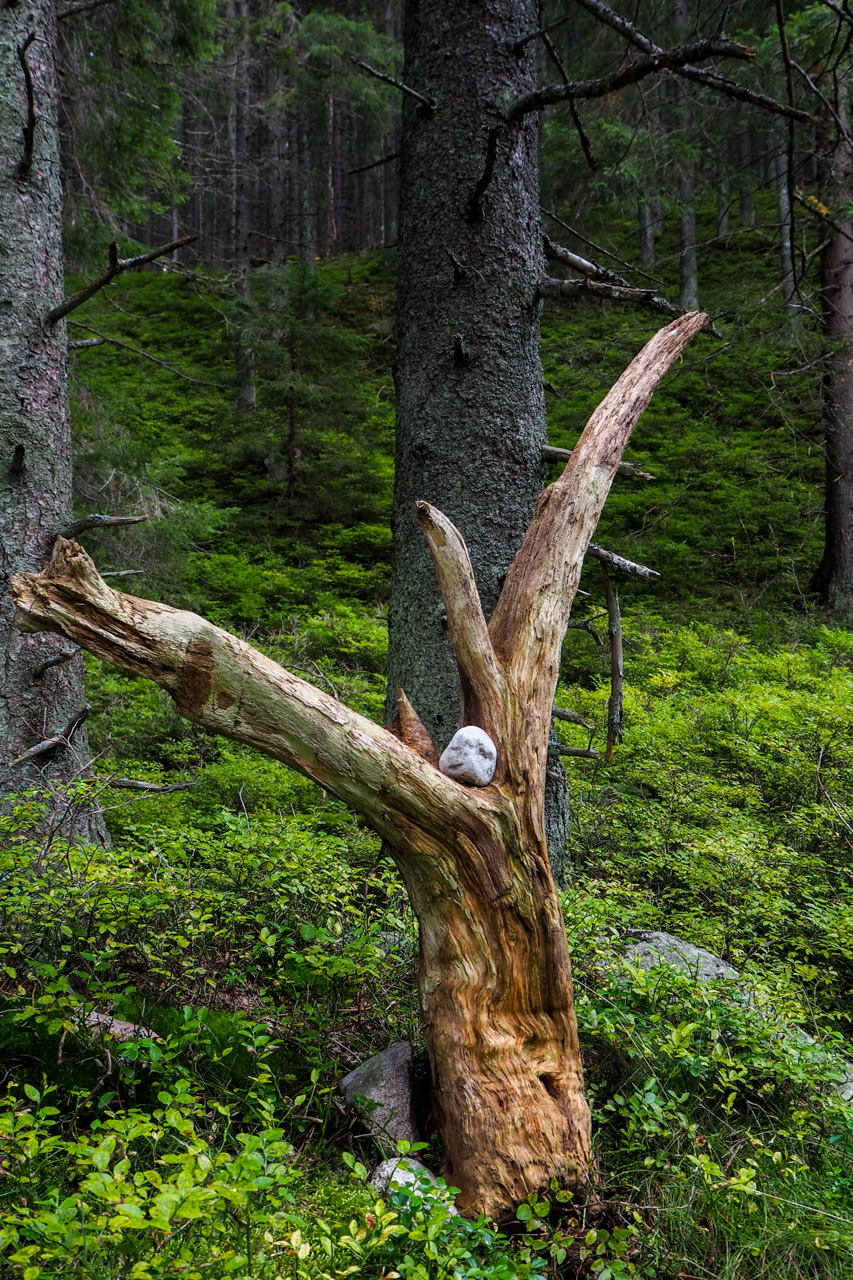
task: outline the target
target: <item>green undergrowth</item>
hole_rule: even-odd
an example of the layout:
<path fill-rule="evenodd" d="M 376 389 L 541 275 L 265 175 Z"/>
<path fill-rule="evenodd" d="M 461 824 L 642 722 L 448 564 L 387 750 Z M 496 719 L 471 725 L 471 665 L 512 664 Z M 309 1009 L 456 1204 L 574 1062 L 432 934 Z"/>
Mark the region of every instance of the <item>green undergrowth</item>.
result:
<path fill-rule="evenodd" d="M 403 1037 L 420 1046 L 415 993 L 416 931 L 401 887 L 377 840 L 337 803 L 297 776 L 219 741 L 180 735 L 165 703 L 145 685 L 106 673 L 99 694 L 127 753 L 111 763 L 146 770 L 151 780 L 194 779 L 189 790 L 144 799 L 99 783 L 115 837 L 111 851 L 67 846 L 60 835 L 28 836 L 40 797 L 27 797 L 4 822 L 1 1042 L 7 1076 L 0 1118 L 4 1167 L 0 1198 L 4 1263 L 11 1277 L 288 1276 L 403 1276 L 421 1279 L 531 1276 L 786 1278 L 846 1276 L 853 1251 L 851 1108 L 836 1095 L 850 1052 L 850 746 L 853 721 L 853 635 L 819 627 L 769 649 L 732 630 L 639 616 L 626 619 L 626 733 L 609 766 L 572 762 L 574 876 L 564 897 L 597 1152 L 596 1193 L 584 1207 L 559 1202 L 556 1190 L 520 1206 L 518 1227 L 508 1234 L 451 1216 L 443 1189 L 378 1198 L 361 1176 L 378 1155 L 361 1128 L 343 1117 L 332 1099 L 336 1076 L 373 1051 Z M 646 974 L 622 958 L 631 929 L 662 928 L 723 955 L 741 971 L 741 981 L 706 984 L 667 966 Z M 602 725 L 608 691 L 602 659 L 585 633 L 571 632 L 560 700 Z M 125 1041 L 104 1030 L 110 1015 L 141 1028 Z M 319 667 L 333 684 L 357 677 L 320 656 Z M 591 734 L 561 722 L 565 742 L 585 746 Z"/>

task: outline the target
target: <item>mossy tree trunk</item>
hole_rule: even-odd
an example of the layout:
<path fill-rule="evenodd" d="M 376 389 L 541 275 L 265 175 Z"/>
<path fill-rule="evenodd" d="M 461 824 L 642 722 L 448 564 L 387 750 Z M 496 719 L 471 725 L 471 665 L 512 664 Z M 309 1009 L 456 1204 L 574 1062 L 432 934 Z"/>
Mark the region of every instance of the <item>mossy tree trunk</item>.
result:
<path fill-rule="evenodd" d="M 57 126 L 58 94 L 54 56 L 56 39 L 54 7 L 50 0 L 33 0 L 21 5 L 0 5 L 0 672 L 0 795 L 34 786 L 63 784 L 89 762 L 88 741 L 79 715 L 84 708 L 82 656 L 56 662 L 70 648 L 54 636 L 22 634 L 13 627 L 14 606 L 8 585 L 12 574 L 42 568 L 49 559 L 55 533 L 72 521 L 71 439 L 67 405 L 67 337 L 65 321 L 49 326 L 44 316 L 63 299 L 60 173 Z M 75 830 L 102 839 L 104 830 L 97 815 L 76 813 Z M 68 746 L 30 754 L 32 748 L 74 726 L 79 725 Z"/>
<path fill-rule="evenodd" d="M 496 775 L 486 788 L 467 788 L 440 773 L 432 739 L 402 689 L 397 692 L 395 720 L 382 729 L 198 616 L 115 592 L 105 584 L 80 546 L 59 539 L 51 566 L 43 574 L 20 574 L 14 582 L 22 630 L 56 630 L 124 670 L 152 679 L 169 691 L 182 714 L 213 731 L 254 746 L 306 774 L 363 814 L 392 849 L 420 926 L 419 988 L 447 1176 L 460 1189 L 463 1208 L 506 1219 L 529 1192 L 546 1189 L 552 1177 L 582 1196 L 590 1162 L 590 1123 L 584 1095 L 566 935 L 545 845 L 544 789 L 551 711 L 563 639 L 584 556 L 629 435 L 662 376 L 707 318 L 697 312 L 674 321 L 651 340 L 594 413 L 559 480 L 543 493 L 487 624 L 464 540 L 450 520 L 425 501 L 415 503 L 416 518 L 432 556 L 456 661 L 462 700 L 461 722 L 485 729 L 499 749 Z"/>

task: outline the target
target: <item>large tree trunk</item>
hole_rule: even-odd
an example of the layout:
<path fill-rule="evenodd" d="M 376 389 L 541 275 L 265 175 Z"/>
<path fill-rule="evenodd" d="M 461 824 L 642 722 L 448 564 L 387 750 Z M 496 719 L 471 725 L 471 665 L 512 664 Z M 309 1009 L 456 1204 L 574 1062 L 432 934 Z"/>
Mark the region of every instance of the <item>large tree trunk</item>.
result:
<path fill-rule="evenodd" d="M 490 623 L 486 624 L 465 544 L 453 524 L 429 503 L 417 502 L 417 521 L 431 552 L 459 674 L 463 723 L 484 729 L 498 749 L 494 780 L 485 787 L 464 787 L 439 771 L 433 742 L 401 689 L 391 729 L 380 728 L 198 616 L 115 592 L 104 583 L 81 547 L 60 540 L 49 571 L 15 578 L 20 627 L 57 630 L 124 670 L 153 679 L 171 693 L 181 714 L 210 729 L 258 748 L 309 776 L 363 814 L 392 849 L 420 926 L 419 987 L 447 1176 L 461 1191 L 462 1207 L 506 1219 L 529 1192 L 546 1190 L 552 1177 L 582 1196 L 590 1162 L 590 1123 L 584 1095 L 566 937 L 545 844 L 543 800 L 551 710 L 565 631 L 584 556 L 628 437 L 657 383 L 707 317 L 695 313 L 675 320 L 646 346 L 594 414 L 559 480 L 546 490 L 507 575 Z"/>
<path fill-rule="evenodd" d="M 827 227 L 828 242 L 821 257 L 821 293 L 824 329 L 828 349 L 825 357 L 823 406 L 826 458 L 825 537 L 823 557 L 816 575 L 816 585 L 832 613 L 847 625 L 853 624 L 853 219 L 837 220 Z M 849 206 L 853 201 L 853 147 L 848 134 L 839 136 L 833 153 L 834 203 Z"/>
<path fill-rule="evenodd" d="M 537 158 L 538 120 L 530 115 L 510 124 L 501 123 L 505 105 L 535 88 L 537 64 L 535 40 L 517 57 L 512 44 L 540 26 L 537 0 L 498 0 L 485 11 L 477 0 L 445 5 L 413 0 L 406 6 L 404 82 L 436 104 L 431 112 L 407 97 L 403 107 L 398 289 L 397 419 L 391 608 L 389 619 L 389 697 L 403 683 L 440 750 L 459 727 L 459 686 L 443 609 L 424 544 L 413 517 L 415 499 L 423 498 L 437 505 L 464 530 L 486 616 L 494 609 L 506 571 L 520 544 L 547 474 L 541 453 L 547 434 L 539 343 L 540 304 L 535 290 L 543 271 Z M 562 765 L 556 758 L 548 782 L 552 858 L 561 869 L 565 842 L 565 786 Z"/>
<path fill-rule="evenodd" d="M 256 408 L 257 396 L 250 335 L 251 297 L 250 231 L 251 227 L 251 152 L 252 108 L 251 49 L 249 35 L 250 11 L 249 0 L 230 0 L 228 13 L 230 38 L 232 45 L 232 97 L 229 121 L 229 137 L 231 176 L 231 259 L 235 293 L 238 300 L 233 324 L 235 365 L 235 407 L 238 413 L 248 412 Z"/>
<path fill-rule="evenodd" d="M 63 298 L 60 177 L 57 128 L 58 95 L 54 59 L 56 35 L 52 0 L 0 8 L 0 321 L 0 670 L 0 793 L 8 794 L 45 783 L 60 786 L 90 762 L 85 726 L 81 724 L 68 745 L 27 755 L 35 745 L 59 735 L 85 708 L 81 655 L 57 662 L 71 648 L 53 636 L 23 635 L 12 627 L 14 608 L 8 581 L 14 573 L 41 568 L 48 561 L 55 533 L 71 521 L 71 445 L 67 406 L 67 335 L 65 321 L 49 326 L 44 318 Z M 103 825 L 97 815 L 75 813 L 75 833 L 104 839 Z M 28 102 L 28 76 L 31 80 L 32 111 Z M 26 136 L 32 124 L 31 151 Z"/>

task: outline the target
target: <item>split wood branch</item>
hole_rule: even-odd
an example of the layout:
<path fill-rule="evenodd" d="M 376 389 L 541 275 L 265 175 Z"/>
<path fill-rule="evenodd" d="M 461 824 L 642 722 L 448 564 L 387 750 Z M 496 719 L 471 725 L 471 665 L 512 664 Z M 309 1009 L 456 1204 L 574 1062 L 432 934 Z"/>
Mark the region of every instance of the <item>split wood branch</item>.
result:
<path fill-rule="evenodd" d="M 365 61 L 352 57 L 353 64 L 375 78 L 390 85 L 419 103 L 421 107 L 427 111 L 432 112 L 435 108 L 435 102 L 427 98 L 398 79 L 380 71 Z"/>
<path fill-rule="evenodd" d="M 76 656 L 81 651 L 80 646 L 76 646 L 70 650 L 64 650 L 44 660 L 33 670 L 32 677 L 33 681 L 40 679 L 48 670 L 55 666 L 63 664 Z"/>
<path fill-rule="evenodd" d="M 511 676 L 516 693 L 523 701 L 533 697 L 537 688 L 547 693 L 549 715 L 569 612 L 577 588 L 581 565 L 625 447 L 636 424 L 648 404 L 657 384 L 708 319 L 703 312 L 693 312 L 673 321 L 650 340 L 593 413 L 561 477 L 544 492 L 525 538 L 511 565 L 488 629 L 496 656 Z"/>
<path fill-rule="evenodd" d="M 660 573 L 648 567 L 609 551 L 594 543 L 590 543 L 586 553 L 588 558 L 594 559 L 602 564 L 603 569 L 612 568 L 646 579 L 653 579 L 661 577 Z"/>
<path fill-rule="evenodd" d="M 17 607 L 16 624 L 23 631 L 54 630 L 125 672 L 153 680 L 168 692 L 182 715 L 209 730 L 247 744 L 303 773 L 362 814 L 395 849 L 411 850 L 407 838 L 415 827 L 436 851 L 445 847 L 447 829 L 465 830 L 479 820 L 493 827 L 505 812 L 506 802 L 495 788 L 468 789 L 446 777 L 391 733 L 280 666 L 248 644 L 194 614 L 124 594 L 106 585 L 81 545 L 58 538 L 49 567 L 40 574 L 18 574 L 10 583 Z"/>
<path fill-rule="evenodd" d="M 642 470 L 633 463 L 622 460 L 618 465 L 616 475 L 622 478 L 640 479 L 646 481 L 651 481 L 655 479 L 654 475 Z M 542 447 L 542 455 L 545 460 L 551 462 L 568 462 L 573 451 L 549 445 Z"/>
<path fill-rule="evenodd" d="M 93 529 L 113 528 L 131 525 L 146 521 L 150 518 L 146 515 L 134 517 L 120 517 L 92 513 L 57 531 L 55 538 L 72 539 Z"/>
<path fill-rule="evenodd" d="M 144 574 L 146 571 L 143 569 L 126 569 L 118 571 L 102 571 L 101 576 L 105 579 L 110 578 L 136 576 Z"/>
<path fill-rule="evenodd" d="M 27 51 L 35 40 L 35 32 L 30 32 L 22 45 L 17 48 L 17 56 L 24 75 L 27 103 L 27 120 L 22 130 L 24 142 L 23 154 L 18 166 L 18 177 L 23 178 L 27 177 L 32 166 L 34 147 L 34 140 L 36 121 L 34 87 L 32 73 L 27 60 Z"/>
<path fill-rule="evenodd" d="M 604 761 L 609 762 L 612 756 L 614 745 L 622 740 L 623 708 L 624 659 L 621 615 L 617 590 L 613 585 L 606 563 L 602 561 L 601 565 L 608 618 L 608 629 L 610 652 L 611 688 L 607 711 L 607 737 Z"/>
<path fill-rule="evenodd" d="M 118 245 L 114 242 L 110 244 L 108 252 L 109 265 L 105 273 L 65 300 L 47 314 L 45 318 L 46 323 L 52 325 L 87 301 L 119 275 L 129 270 L 139 267 L 198 239 L 198 235 L 187 235 L 139 255 L 126 259 L 118 258 Z"/>
<path fill-rule="evenodd" d="M 450 638 L 458 665 L 464 706 L 463 723 L 479 725 L 497 742 L 504 736 L 500 717 L 505 699 L 505 680 L 494 651 L 464 539 L 449 519 L 429 504 L 419 500 L 416 504 L 417 520 L 431 551 L 439 586 L 445 605 Z"/>
<path fill-rule="evenodd" d="M 75 712 L 66 725 L 61 731 L 38 743 L 9 762 L 7 767 L 12 768 L 22 765 L 39 756 L 55 750 L 69 747 L 74 735 L 88 718 L 91 712 L 91 707 L 87 705 Z"/>

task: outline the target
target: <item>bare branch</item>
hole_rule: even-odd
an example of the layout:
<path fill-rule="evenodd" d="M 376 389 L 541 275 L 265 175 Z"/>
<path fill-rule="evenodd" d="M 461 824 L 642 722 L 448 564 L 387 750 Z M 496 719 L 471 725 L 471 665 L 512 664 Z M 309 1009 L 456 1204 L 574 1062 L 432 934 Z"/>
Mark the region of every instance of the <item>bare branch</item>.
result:
<path fill-rule="evenodd" d="M 75 341 L 68 342 L 68 351 L 88 349 L 106 344 L 106 339 L 100 338 L 94 338 Z"/>
<path fill-rule="evenodd" d="M 426 502 L 418 501 L 416 505 L 418 523 L 426 538 L 432 554 L 439 586 L 445 604 L 449 632 L 459 670 L 464 709 L 462 723 L 479 725 L 498 742 L 502 736 L 500 713 L 504 703 L 505 681 L 494 651 L 476 585 L 467 549 L 460 533 L 446 516 Z"/>
<path fill-rule="evenodd" d="M 45 322 L 51 325 L 56 323 L 73 310 L 82 305 L 119 275 L 126 271 L 143 265 L 198 239 L 198 235 L 188 235 L 129 259 L 118 258 L 118 245 L 114 242 L 109 245 L 109 266 L 104 274 L 65 300 L 46 315 Z"/>
<path fill-rule="evenodd" d="M 94 776 L 89 780 L 102 786 L 117 789 L 132 790 L 150 794 L 165 794 L 195 788 L 198 784 L 197 780 L 170 784 L 157 784 L 142 780 L 123 778 Z"/>
<path fill-rule="evenodd" d="M 687 65 L 677 66 L 671 65 L 670 69 L 685 78 L 714 89 L 735 100 L 748 102 L 768 112 L 806 123 L 816 123 L 816 117 L 789 104 L 785 104 L 757 91 L 746 88 L 712 70 Z M 638 48 L 653 58 L 658 58 L 666 52 L 642 33 L 627 20 L 600 0 L 578 0 L 579 4 Z M 738 57 L 754 57 L 756 50 L 739 45 L 745 52 L 741 55 L 731 50 L 723 56 Z"/>
<path fill-rule="evenodd" d="M 18 167 L 18 177 L 23 178 L 27 177 L 32 166 L 35 128 L 36 122 L 34 88 L 32 75 L 26 55 L 29 48 L 35 40 L 35 32 L 30 32 L 21 46 L 17 48 L 17 56 L 24 75 L 27 101 L 27 120 L 22 130 L 24 141 L 23 155 Z"/>
<path fill-rule="evenodd" d="M 398 150 L 389 153 L 379 159 L 364 165 L 351 169 L 347 172 L 349 176 L 357 175 L 368 171 L 396 160 L 401 157 L 402 152 Z"/>
<path fill-rule="evenodd" d="M 93 513 L 74 522 L 56 533 L 55 538 L 71 539 L 93 529 L 99 529 L 121 527 L 146 521 L 150 518 L 146 515 L 134 517 L 117 517 Z"/>
<path fill-rule="evenodd" d="M 604 758 L 605 762 L 610 762 L 614 745 L 622 739 L 624 660 L 621 615 L 619 605 L 618 594 L 612 583 L 606 562 L 602 561 L 601 565 L 608 616 L 608 629 L 610 650 L 611 688 L 607 713 L 607 742 Z"/>
<path fill-rule="evenodd" d="M 660 279 L 627 262 L 603 247 L 590 240 L 572 227 L 552 211 L 542 208 L 542 212 L 580 241 L 601 254 L 618 263 L 632 272 L 659 285 L 664 284 Z"/>
<path fill-rule="evenodd" d="M 606 76 L 595 79 L 542 86 L 518 100 L 509 113 L 509 120 L 518 119 L 530 112 L 540 111 L 546 107 L 571 100 L 594 99 L 605 96 L 636 83 L 657 72 L 685 68 L 699 71 L 689 65 L 712 57 L 735 57 L 749 60 L 756 54 L 754 49 L 728 40 L 710 38 L 693 44 L 658 50 L 647 59 L 633 61 L 618 71 Z"/>
<path fill-rule="evenodd" d="M 124 341 L 102 333 L 91 326 L 77 321 L 68 321 L 69 324 L 95 334 L 105 343 L 119 347 L 145 359 L 163 368 L 190 383 L 220 390 L 226 389 L 222 385 L 194 377 L 184 372 L 172 364 Z"/>
<path fill-rule="evenodd" d="M 556 719 L 576 724 L 590 731 L 594 730 L 594 726 L 578 713 L 569 709 L 554 706 L 552 709 L 552 716 Z"/>
<path fill-rule="evenodd" d="M 686 313 L 682 307 L 650 289 L 637 288 L 624 284 L 614 284 L 587 277 L 577 280 L 564 280 L 548 277 L 539 281 L 538 288 L 539 297 L 554 301 L 561 301 L 582 296 L 590 296 L 645 305 L 656 311 L 680 317 Z M 721 341 L 723 336 L 710 321 L 706 321 L 703 331 Z"/>
<path fill-rule="evenodd" d="M 78 544 L 58 539 L 50 565 L 42 574 L 20 574 L 12 578 L 11 587 L 17 607 L 16 624 L 23 631 L 54 630 L 124 671 L 153 680 L 172 696 L 180 714 L 212 731 L 252 746 L 296 769 L 334 793 L 368 819 L 378 832 L 405 856 L 406 838 L 416 826 L 438 854 L 449 827 L 466 831 L 476 820 L 496 821 L 506 805 L 495 789 L 467 789 L 440 773 L 394 735 L 283 668 L 247 644 L 196 615 L 118 592 L 102 581 L 92 561 Z"/>
<path fill-rule="evenodd" d="M 435 102 L 427 98 L 401 81 L 385 73 L 381 72 L 369 64 L 352 56 L 351 60 L 355 66 L 360 68 L 375 78 L 390 85 L 419 103 L 421 107 L 427 111 L 432 112 L 435 108 Z"/>
<path fill-rule="evenodd" d="M 604 282 L 627 287 L 631 287 L 629 282 L 612 270 L 604 268 L 593 262 L 556 243 L 543 233 L 543 245 L 546 258 L 560 263 L 589 277 Z"/>
<path fill-rule="evenodd" d="M 91 713 L 91 707 L 87 705 L 75 712 L 66 725 L 60 732 L 40 742 L 9 762 L 7 767 L 11 768 L 19 766 L 43 754 L 59 749 L 63 749 L 69 746 L 74 735 L 85 722 Z"/>
<path fill-rule="evenodd" d="M 552 745 L 548 748 L 563 757 L 582 758 L 597 760 L 602 758 L 599 752 L 590 748 L 574 748 L 561 744 L 557 745 Z"/>
<path fill-rule="evenodd" d="M 621 460 L 617 468 L 616 475 L 622 478 L 640 479 L 646 481 L 651 481 L 655 479 L 654 475 L 640 469 L 633 463 Z M 542 447 L 542 456 L 546 461 L 567 463 L 572 454 L 572 450 L 565 449 L 554 446 L 547 445 Z"/>
<path fill-rule="evenodd" d="M 110 578 L 136 576 L 145 574 L 145 569 L 126 569 L 118 571 L 102 571 L 101 576 L 105 579 Z"/>
<path fill-rule="evenodd" d="M 646 579 L 660 578 L 661 574 L 646 566 L 639 564 L 606 550 L 594 543 L 590 543 L 586 553 L 587 557 L 596 560 L 602 564 L 603 569 L 612 568 Z"/>
<path fill-rule="evenodd" d="M 86 2 L 71 7 L 57 14 L 57 21 L 62 21 L 79 14 L 97 9 L 114 2 L 114 0 L 86 0 Z"/>
<path fill-rule="evenodd" d="M 76 656 L 81 650 L 79 646 L 75 646 L 73 649 L 60 651 L 59 653 L 44 660 L 33 670 L 32 677 L 33 681 L 40 679 L 45 672 L 55 666 L 63 664 Z"/>
<path fill-rule="evenodd" d="M 529 34 L 518 41 L 513 46 L 513 51 L 518 58 L 523 52 L 525 47 L 534 40 L 542 38 L 568 21 L 568 17 L 565 16 L 536 31 Z"/>

